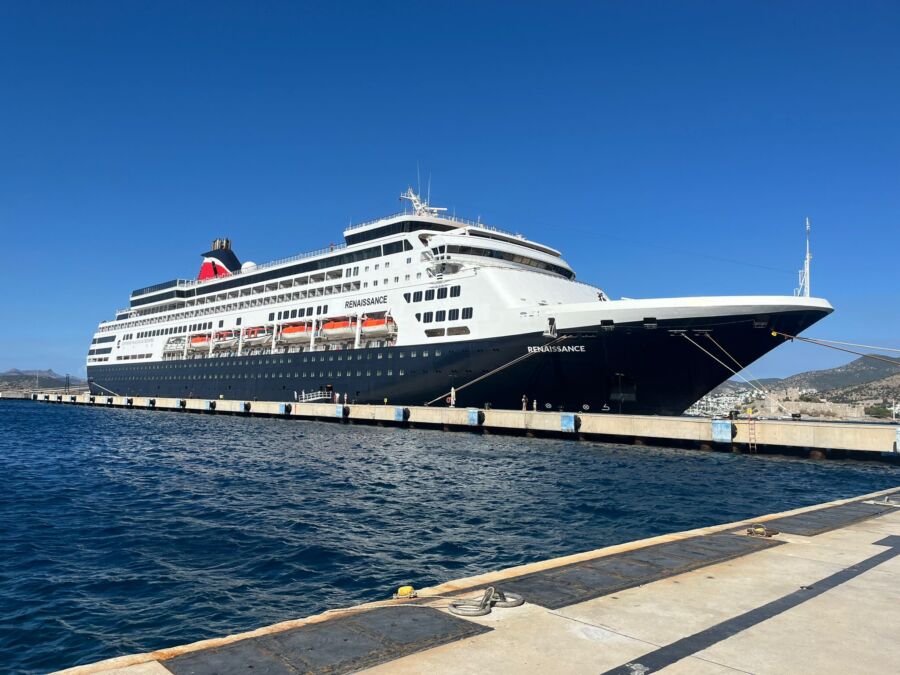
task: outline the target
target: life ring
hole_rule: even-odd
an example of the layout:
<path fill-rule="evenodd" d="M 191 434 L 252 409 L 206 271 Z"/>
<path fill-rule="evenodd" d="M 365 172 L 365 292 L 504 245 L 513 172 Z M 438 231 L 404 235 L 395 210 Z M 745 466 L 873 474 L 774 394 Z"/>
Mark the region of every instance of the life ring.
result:
<path fill-rule="evenodd" d="M 449 396 L 448 395 L 445 399 L 445 403 L 448 405 L 450 405 L 452 401 L 451 397 Z"/>

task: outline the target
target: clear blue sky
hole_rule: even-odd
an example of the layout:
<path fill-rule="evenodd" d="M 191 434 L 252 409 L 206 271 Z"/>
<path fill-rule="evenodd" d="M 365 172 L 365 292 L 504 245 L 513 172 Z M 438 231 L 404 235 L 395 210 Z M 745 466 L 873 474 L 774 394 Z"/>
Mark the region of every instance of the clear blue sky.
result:
<path fill-rule="evenodd" d="M 0 232 L 2 239 L 0 367 L 45 368 L 81 375 L 91 331 L 127 302 L 130 289 L 197 272 L 200 256 L 214 236 L 230 236 L 241 259 L 261 262 L 340 241 L 343 225 L 398 210 L 397 194 L 416 179 L 416 163 L 433 176 L 432 201 L 559 247 L 583 280 L 598 284 L 614 297 L 791 293 L 802 258 L 804 216 L 814 223 L 813 293 L 830 299 L 837 311 L 809 334 L 900 347 L 900 2 L 635 2 L 545 3 L 49 2 L 0 2 Z M 751 368 L 756 376 L 780 375 L 848 360 L 818 347 L 789 345 Z"/>

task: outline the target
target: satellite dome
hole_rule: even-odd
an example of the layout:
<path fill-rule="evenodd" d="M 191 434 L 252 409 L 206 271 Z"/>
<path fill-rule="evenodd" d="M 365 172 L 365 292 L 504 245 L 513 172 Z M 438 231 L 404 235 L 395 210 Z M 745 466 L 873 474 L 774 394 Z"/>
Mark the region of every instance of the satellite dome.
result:
<path fill-rule="evenodd" d="M 241 267 L 241 271 L 245 271 L 244 272 L 255 269 L 257 266 L 256 262 L 248 261 L 244 263 L 243 263 Z"/>

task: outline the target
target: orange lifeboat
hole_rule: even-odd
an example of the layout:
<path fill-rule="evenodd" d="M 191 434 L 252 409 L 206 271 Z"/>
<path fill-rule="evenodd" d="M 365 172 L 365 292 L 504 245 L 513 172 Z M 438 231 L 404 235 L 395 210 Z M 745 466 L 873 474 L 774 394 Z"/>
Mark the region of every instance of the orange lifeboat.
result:
<path fill-rule="evenodd" d="M 208 350 L 210 343 L 210 337 L 207 333 L 203 335 L 195 335 L 190 337 L 190 349 L 192 350 L 199 351 Z"/>
<path fill-rule="evenodd" d="M 281 340 L 287 343 L 295 343 L 308 340 L 312 330 L 311 326 L 304 323 L 302 324 L 289 324 L 284 326 L 281 330 Z"/>
<path fill-rule="evenodd" d="M 396 331 L 396 327 L 393 319 L 389 316 L 378 318 L 368 318 L 363 321 L 361 329 L 362 334 L 367 337 L 375 337 L 388 335 Z"/>
<path fill-rule="evenodd" d="M 356 324 L 355 320 L 344 319 L 326 321 L 322 326 L 322 336 L 326 339 L 341 339 L 352 338 L 355 336 Z"/>

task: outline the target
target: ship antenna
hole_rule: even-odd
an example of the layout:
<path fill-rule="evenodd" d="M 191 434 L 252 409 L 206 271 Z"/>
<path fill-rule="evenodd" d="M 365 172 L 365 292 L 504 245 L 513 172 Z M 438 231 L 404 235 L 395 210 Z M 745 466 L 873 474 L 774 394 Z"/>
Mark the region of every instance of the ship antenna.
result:
<path fill-rule="evenodd" d="M 810 270 L 811 264 L 810 239 L 811 225 L 808 216 L 805 221 L 806 227 L 806 252 L 803 269 L 799 273 L 799 286 L 795 291 L 795 295 L 805 297 L 810 297 Z"/>

